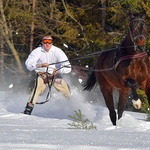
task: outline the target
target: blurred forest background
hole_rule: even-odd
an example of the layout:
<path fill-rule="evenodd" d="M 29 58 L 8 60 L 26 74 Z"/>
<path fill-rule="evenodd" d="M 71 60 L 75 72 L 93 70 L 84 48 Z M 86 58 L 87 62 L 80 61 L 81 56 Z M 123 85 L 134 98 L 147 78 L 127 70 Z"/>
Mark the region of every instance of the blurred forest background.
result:
<path fill-rule="evenodd" d="M 29 78 L 29 72 L 25 67 L 24 63 L 28 55 L 34 48 L 38 47 L 41 43 L 41 39 L 43 35 L 50 34 L 53 36 L 54 41 L 54 45 L 58 46 L 66 53 L 71 62 L 72 65 L 79 65 L 83 66 L 88 65 L 91 67 L 93 66 L 98 56 L 96 56 L 86 59 L 74 61 L 71 61 L 72 59 L 80 57 L 89 54 L 110 49 L 117 46 L 122 40 L 126 33 L 128 29 L 128 17 L 127 12 L 130 11 L 139 13 L 142 16 L 144 13 L 146 16 L 146 24 L 148 28 L 148 33 L 150 30 L 150 0 L 82 0 L 0 0 L 0 69 L 0 82 L 3 84 L 9 80 L 10 76 L 19 81 L 19 76 Z M 147 41 L 147 47 L 146 49 L 149 54 L 150 44 L 150 37 L 148 34 Z"/>

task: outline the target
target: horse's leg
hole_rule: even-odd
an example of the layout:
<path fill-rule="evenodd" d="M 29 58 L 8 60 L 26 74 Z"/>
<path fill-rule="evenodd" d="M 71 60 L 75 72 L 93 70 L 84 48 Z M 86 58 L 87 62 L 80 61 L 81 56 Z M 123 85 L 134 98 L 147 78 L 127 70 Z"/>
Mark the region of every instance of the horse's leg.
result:
<path fill-rule="evenodd" d="M 141 102 L 136 91 L 137 87 L 137 84 L 135 80 L 131 79 L 127 79 L 126 81 L 126 85 L 131 88 L 131 90 L 133 98 L 132 102 L 134 107 L 137 109 L 140 109 L 141 107 Z"/>
<path fill-rule="evenodd" d="M 119 90 L 119 97 L 118 110 L 118 120 L 121 118 L 124 111 L 124 109 L 127 103 L 128 98 L 129 90 L 126 90 L 122 89 L 124 90 Z"/>
<path fill-rule="evenodd" d="M 102 86 L 100 86 L 100 88 L 102 93 L 105 100 L 106 105 L 109 110 L 109 113 L 110 119 L 113 125 L 116 125 L 116 114 L 114 106 L 113 97 L 113 87 L 108 83 L 106 83 L 106 80 Z M 100 80 L 105 81 L 103 79 Z M 101 85 L 100 82 L 99 85 Z"/>

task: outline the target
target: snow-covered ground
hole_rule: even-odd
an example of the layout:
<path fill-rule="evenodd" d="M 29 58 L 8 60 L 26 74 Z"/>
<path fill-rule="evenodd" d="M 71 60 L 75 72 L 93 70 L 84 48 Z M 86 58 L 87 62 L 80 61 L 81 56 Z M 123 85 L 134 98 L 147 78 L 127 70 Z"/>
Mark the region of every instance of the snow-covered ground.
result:
<path fill-rule="evenodd" d="M 52 89 L 52 96 L 50 101 L 42 105 L 36 105 L 31 116 L 25 115 L 21 113 L 24 109 L 30 93 L 25 90 L 23 91 L 13 92 L 13 85 L 8 85 L 8 91 L 0 91 L 0 150 L 143 150 L 150 149 L 150 122 L 145 122 L 146 116 L 145 114 L 129 112 L 125 111 L 123 117 L 117 122 L 117 126 L 113 126 L 109 118 L 108 111 L 105 106 L 103 100 L 102 96 L 98 93 L 88 93 L 78 89 L 72 85 L 71 87 L 72 93 L 72 97 L 69 101 L 62 97 L 59 93 Z M 74 111 L 80 109 L 82 113 L 87 118 L 97 127 L 97 130 L 74 129 L 70 129 L 68 123 L 72 123 L 72 120 L 67 116 L 74 115 Z M 47 91 L 44 95 L 39 97 L 39 101 L 44 101 L 47 93 Z M 92 103 L 92 101 L 96 100 L 100 99 L 101 103 L 97 104 Z"/>

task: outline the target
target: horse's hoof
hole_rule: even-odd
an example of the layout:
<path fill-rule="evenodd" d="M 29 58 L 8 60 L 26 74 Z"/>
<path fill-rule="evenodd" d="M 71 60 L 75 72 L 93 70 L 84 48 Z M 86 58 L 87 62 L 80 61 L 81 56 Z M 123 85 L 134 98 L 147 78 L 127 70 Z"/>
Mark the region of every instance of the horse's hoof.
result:
<path fill-rule="evenodd" d="M 141 100 L 139 99 L 137 100 L 132 100 L 132 101 L 134 108 L 139 109 L 141 108 Z"/>

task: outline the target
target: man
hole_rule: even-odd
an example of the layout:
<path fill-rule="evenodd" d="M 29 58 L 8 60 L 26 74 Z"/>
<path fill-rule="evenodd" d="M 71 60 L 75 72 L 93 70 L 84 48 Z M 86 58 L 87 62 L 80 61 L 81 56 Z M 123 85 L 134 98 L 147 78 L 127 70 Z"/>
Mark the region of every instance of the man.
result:
<path fill-rule="evenodd" d="M 68 86 L 66 82 L 62 79 L 61 74 L 70 73 L 71 71 L 71 66 L 65 53 L 59 48 L 53 45 L 53 40 L 51 36 L 49 35 L 47 35 L 43 37 L 42 42 L 42 46 L 35 49 L 31 52 L 26 61 L 25 64 L 28 70 L 31 71 L 35 70 L 36 74 L 37 72 L 37 77 L 36 81 L 35 86 L 32 92 L 25 108 L 24 113 L 25 114 L 31 115 L 33 108 L 37 101 L 39 95 L 43 93 L 48 86 L 53 85 L 57 91 L 61 92 L 66 98 L 70 97 L 70 91 Z"/>

